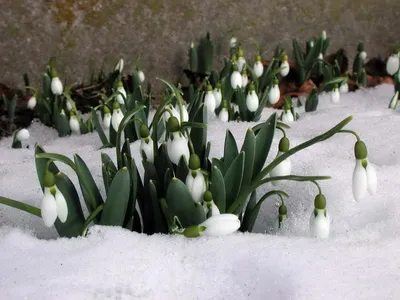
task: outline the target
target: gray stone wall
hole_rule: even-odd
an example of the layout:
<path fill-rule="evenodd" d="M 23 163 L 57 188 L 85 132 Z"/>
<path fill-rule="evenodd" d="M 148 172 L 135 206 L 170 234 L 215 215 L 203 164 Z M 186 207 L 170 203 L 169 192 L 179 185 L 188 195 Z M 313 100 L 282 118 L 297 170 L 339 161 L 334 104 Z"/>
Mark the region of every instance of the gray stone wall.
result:
<path fill-rule="evenodd" d="M 299 1 L 279 0 L 262 1 L 258 0 L 241 1 L 149 0 L 53 0 L 2 0 L 1 4 L 0 17 L 0 82 L 20 88 L 23 84 L 22 74 L 27 71 L 34 84 L 40 84 L 41 75 L 49 58 L 55 55 L 60 77 L 69 81 L 87 79 L 92 69 L 98 70 L 104 61 L 109 71 L 121 56 L 125 61 L 125 71 L 129 70 L 134 63 L 137 55 L 141 55 L 141 66 L 146 75 L 146 79 L 156 83 L 155 76 L 186 84 L 186 78 L 182 71 L 188 65 L 187 52 L 191 41 L 196 41 L 208 31 L 216 44 L 217 62 L 221 63 L 224 54 L 228 54 L 228 42 L 233 31 L 241 41 L 248 58 L 254 59 L 255 47 L 249 39 L 254 37 L 263 47 L 264 59 L 270 58 L 275 47 L 280 43 L 291 57 L 291 38 L 296 37 L 302 42 L 325 30 L 332 39 L 331 52 L 343 47 L 351 58 L 354 54 L 358 40 L 364 40 L 368 57 L 379 55 L 386 56 L 394 45 L 400 42 L 400 1 L 390 0 L 303 0 Z"/>

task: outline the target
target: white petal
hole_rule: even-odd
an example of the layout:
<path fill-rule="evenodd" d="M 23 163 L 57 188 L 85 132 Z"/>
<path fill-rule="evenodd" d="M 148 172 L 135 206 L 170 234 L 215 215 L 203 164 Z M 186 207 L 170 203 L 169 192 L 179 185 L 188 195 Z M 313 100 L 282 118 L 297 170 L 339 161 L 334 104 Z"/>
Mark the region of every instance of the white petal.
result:
<path fill-rule="evenodd" d="M 61 192 L 57 187 L 56 189 L 55 200 L 57 207 L 57 213 L 58 217 L 63 224 L 67 219 L 68 215 L 68 208 L 67 203 L 65 198 Z"/>
<path fill-rule="evenodd" d="M 290 157 L 284 160 L 275 167 L 270 173 L 270 177 L 285 176 L 287 176 L 291 174 L 291 172 L 292 166 Z M 270 182 L 274 185 L 276 185 L 279 183 L 275 181 Z M 277 157 L 278 157 L 283 154 L 282 152 L 278 152 Z"/>
<path fill-rule="evenodd" d="M 237 71 L 234 71 L 231 75 L 230 79 L 232 88 L 234 89 L 239 88 L 242 86 L 242 78 L 241 74 Z"/>
<path fill-rule="evenodd" d="M 187 163 L 189 160 L 190 152 L 188 146 L 186 138 L 182 136 L 180 136 L 178 132 L 174 132 L 172 133 L 173 137 L 173 140 L 169 139 L 168 138 L 167 145 L 167 150 L 168 156 L 172 163 L 178 165 L 180 159 L 182 155 L 185 157 Z"/>
<path fill-rule="evenodd" d="M 222 100 L 222 94 L 220 90 L 214 89 L 213 93 L 215 100 L 215 105 L 217 109 L 221 104 Z"/>
<path fill-rule="evenodd" d="M 238 71 L 241 72 L 242 72 L 244 66 L 246 62 L 245 58 L 243 57 L 239 57 L 237 60 Z"/>
<path fill-rule="evenodd" d="M 269 101 L 272 105 L 277 103 L 279 101 L 280 95 L 280 90 L 278 85 L 273 85 L 269 92 Z"/>
<path fill-rule="evenodd" d="M 318 209 L 316 209 L 317 213 L 316 217 L 313 210 L 310 217 L 310 233 L 311 237 L 326 238 L 330 237 L 329 236 L 330 230 L 330 218 L 328 214 L 324 215 L 324 210 Z"/>
<path fill-rule="evenodd" d="M 282 122 L 286 123 L 290 123 L 294 122 L 294 118 L 292 112 L 290 111 L 285 111 L 282 116 Z"/>
<path fill-rule="evenodd" d="M 49 188 L 45 187 L 44 195 L 41 201 L 41 216 L 45 225 L 45 226 L 49 227 L 53 226 L 54 223 L 57 218 L 57 205 L 54 197 L 51 193 Z"/>
<path fill-rule="evenodd" d="M 242 76 L 242 85 L 240 86 L 245 87 L 246 87 L 248 83 L 248 76 L 245 74 L 240 75 Z"/>
<path fill-rule="evenodd" d="M 117 92 L 119 92 L 116 98 L 119 103 L 119 104 L 124 105 L 125 105 L 125 100 L 127 96 L 126 92 L 124 88 L 125 87 L 118 87 L 117 90 Z"/>
<path fill-rule="evenodd" d="M 248 109 L 250 112 L 254 112 L 258 109 L 259 103 L 259 99 L 257 95 L 254 91 L 250 92 L 249 92 L 246 97 L 246 105 Z"/>
<path fill-rule="evenodd" d="M 287 76 L 290 70 L 290 67 L 288 61 L 283 61 L 281 65 L 280 64 L 280 68 L 285 68 L 281 70 L 280 73 L 282 77 L 283 77 Z"/>
<path fill-rule="evenodd" d="M 63 92 L 63 85 L 59 78 L 57 77 L 53 77 L 51 81 L 51 90 L 54 95 L 61 95 Z"/>
<path fill-rule="evenodd" d="M 348 93 L 349 89 L 348 83 L 344 83 L 340 85 L 339 90 L 340 93 L 345 94 L 343 93 Z"/>
<path fill-rule="evenodd" d="M 104 114 L 103 123 L 104 127 L 107 129 L 109 129 L 111 121 L 111 117 L 112 118 L 110 113 L 106 113 L 108 114 Z"/>
<path fill-rule="evenodd" d="M 18 131 L 16 135 L 16 139 L 19 141 L 23 141 L 29 139 L 30 135 L 29 131 L 27 129 L 23 128 Z"/>
<path fill-rule="evenodd" d="M 335 89 L 331 91 L 331 99 L 332 103 L 337 104 L 340 102 L 340 94 L 338 89 Z"/>
<path fill-rule="evenodd" d="M 36 97 L 32 96 L 28 101 L 27 106 L 30 109 L 34 109 L 37 103 L 37 101 Z"/>
<path fill-rule="evenodd" d="M 395 54 L 392 54 L 388 59 L 386 65 L 386 69 L 388 74 L 392 76 L 393 75 L 399 70 L 400 63 L 399 56 Z"/>
<path fill-rule="evenodd" d="M 199 202 L 203 199 L 203 195 L 206 190 L 206 185 L 204 175 L 199 171 L 197 171 L 196 177 L 193 178 L 191 170 L 186 179 L 186 184 L 192 196 L 193 200 L 195 203 Z"/>
<path fill-rule="evenodd" d="M 220 215 L 220 211 L 216 204 L 215 204 L 213 200 L 210 202 L 212 202 L 211 205 L 211 216 L 215 216 Z"/>
<path fill-rule="evenodd" d="M 220 111 L 219 115 L 219 119 L 223 122 L 228 122 L 229 120 L 229 114 L 227 109 L 225 108 L 224 108 Z"/>
<path fill-rule="evenodd" d="M 118 132 L 118 128 L 124 116 L 120 109 L 118 109 L 113 111 L 111 122 L 113 127 L 116 132 Z"/>
<path fill-rule="evenodd" d="M 254 63 L 253 70 L 254 72 L 257 77 L 261 77 L 263 73 L 264 69 L 264 67 L 261 61 L 257 61 Z"/>
<path fill-rule="evenodd" d="M 377 175 L 374 167 L 369 161 L 366 168 L 367 180 L 368 190 L 371 195 L 372 195 L 376 194 L 377 188 Z"/>
<path fill-rule="evenodd" d="M 145 79 L 145 76 L 143 71 L 141 70 L 139 70 L 137 74 L 139 79 L 140 83 L 143 83 Z"/>
<path fill-rule="evenodd" d="M 366 194 L 368 186 L 367 181 L 367 174 L 365 169 L 362 165 L 362 164 L 361 160 L 356 160 L 356 164 L 353 173 L 352 183 L 352 187 L 353 195 L 355 200 L 358 201 L 363 198 Z"/>
<path fill-rule="evenodd" d="M 142 150 L 145 153 L 147 161 L 151 163 L 154 163 L 154 146 L 153 141 L 150 137 L 148 143 L 146 143 L 145 139 L 141 139 L 140 149 L 142 154 Z"/>
<path fill-rule="evenodd" d="M 221 236 L 230 234 L 236 231 L 240 228 L 240 222 L 237 216 L 232 214 L 220 214 L 211 217 L 199 225 L 206 227 L 204 235 L 209 236 Z"/>
<path fill-rule="evenodd" d="M 234 37 L 233 36 L 230 40 L 230 48 L 232 48 L 236 47 L 237 43 L 237 39 Z"/>
<path fill-rule="evenodd" d="M 72 132 L 77 133 L 79 134 L 80 132 L 80 126 L 79 121 L 78 121 L 76 116 L 71 116 L 69 121 L 69 125 Z"/>
<path fill-rule="evenodd" d="M 205 96 L 204 103 L 210 113 L 212 113 L 214 112 L 216 107 L 216 103 L 215 98 L 212 91 L 208 91 L 206 95 Z"/>
<path fill-rule="evenodd" d="M 360 54 L 361 59 L 364 61 L 366 60 L 367 54 L 365 51 L 362 51 Z"/>

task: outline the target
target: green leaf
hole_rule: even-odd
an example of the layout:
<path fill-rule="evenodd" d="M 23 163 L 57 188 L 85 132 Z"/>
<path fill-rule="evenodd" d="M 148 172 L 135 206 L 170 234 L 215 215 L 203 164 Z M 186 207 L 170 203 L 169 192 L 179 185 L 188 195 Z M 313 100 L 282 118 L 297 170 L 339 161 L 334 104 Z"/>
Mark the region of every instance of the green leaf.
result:
<path fill-rule="evenodd" d="M 149 183 L 149 192 L 151 200 L 153 211 L 153 220 L 154 224 L 153 225 L 154 233 L 168 233 L 168 226 L 164 216 L 163 216 L 158 198 L 156 186 L 152 180 L 150 180 Z"/>
<path fill-rule="evenodd" d="M 253 177 L 261 171 L 264 165 L 269 153 L 275 133 L 277 121 L 277 114 L 273 113 L 263 124 L 256 136 L 256 146 L 254 160 Z"/>
<path fill-rule="evenodd" d="M 107 200 L 105 201 L 103 211 L 101 215 L 100 222 L 101 225 L 119 226 L 123 226 L 123 225 L 127 211 L 130 193 L 130 178 L 128 170 L 125 166 L 116 174 L 113 181 L 107 194 Z"/>
<path fill-rule="evenodd" d="M 103 146 L 108 147 L 112 147 L 112 146 L 108 140 L 100 124 L 96 111 L 92 108 L 91 113 L 95 128 L 98 133 Z"/>
<path fill-rule="evenodd" d="M 226 207 L 230 207 L 230 206 L 237 198 L 239 194 L 242 184 L 244 170 L 245 154 L 244 152 L 241 152 L 234 160 L 231 164 L 226 173 L 224 179 L 226 190 Z"/>
<path fill-rule="evenodd" d="M 233 135 L 230 130 L 227 130 L 226 132 L 224 148 L 224 154 L 223 161 L 226 168 L 230 168 L 229 167 L 237 156 L 238 156 L 238 149 L 236 141 Z"/>
<path fill-rule="evenodd" d="M 240 231 L 244 232 L 247 231 L 248 225 L 252 211 L 256 205 L 257 201 L 257 191 L 255 190 L 251 193 L 250 198 L 246 206 L 246 209 L 244 213 L 243 219 L 241 223 Z"/>
<path fill-rule="evenodd" d="M 256 137 L 254 133 L 251 128 L 249 128 L 246 133 L 245 139 L 242 146 L 241 151 L 241 152 L 245 152 L 245 162 L 244 167 L 243 180 L 242 185 L 245 186 L 250 186 L 252 178 L 253 178 L 253 172 L 256 150 Z"/>
<path fill-rule="evenodd" d="M 186 158 L 185 160 L 182 156 L 177 167 L 175 176 L 183 182 L 187 181 L 186 180 L 186 178 L 189 172 L 189 168 L 186 162 Z"/>
<path fill-rule="evenodd" d="M 0 196 L 0 203 L 10 207 L 12 207 L 22 211 L 24 211 L 31 214 L 41 218 L 41 213 L 40 209 L 25 203 L 14 200 L 4 197 Z"/>
<path fill-rule="evenodd" d="M 84 224 L 85 220 L 80 201 L 79 196 L 75 187 L 70 179 L 66 175 L 60 172 L 55 176 L 55 182 L 57 187 L 63 195 L 67 203 L 68 213 L 67 219 L 64 224 L 57 218 L 57 219 L 54 225 L 60 237 L 76 237 L 81 234 L 81 230 Z"/>
<path fill-rule="evenodd" d="M 175 177 L 171 181 L 168 187 L 166 198 L 168 207 L 169 215 L 173 217 L 177 217 L 184 228 L 202 223 L 206 218 L 204 210 L 201 205 L 196 205 L 193 200 L 191 195 L 186 185 L 182 181 Z"/>
<path fill-rule="evenodd" d="M 124 165 L 128 168 L 130 180 L 130 195 L 127 210 L 125 223 L 124 221 L 124 226 L 125 228 L 130 221 L 131 221 L 134 216 L 135 209 L 138 191 L 138 186 L 139 176 L 135 161 L 131 157 L 124 154 Z"/>
<path fill-rule="evenodd" d="M 205 157 L 207 138 L 207 128 L 199 128 L 193 127 L 191 130 L 190 134 L 190 138 L 193 144 L 193 147 L 195 152 L 199 157 L 201 162 L 202 161 L 203 161 Z M 193 122 L 201 123 L 205 124 L 207 127 L 207 108 L 204 106 L 202 106 L 202 109 L 198 111 L 196 115 L 195 114 Z"/>
<path fill-rule="evenodd" d="M 219 168 L 214 165 L 212 168 L 211 175 L 211 191 L 213 196 L 213 200 L 215 204 L 216 204 L 220 211 L 220 213 L 225 213 L 226 211 L 226 191 L 224 178 Z"/>
<path fill-rule="evenodd" d="M 318 96 L 316 89 L 313 89 L 309 96 L 308 96 L 306 101 L 305 104 L 305 111 L 308 112 L 316 111 L 318 104 L 319 101 Z"/>

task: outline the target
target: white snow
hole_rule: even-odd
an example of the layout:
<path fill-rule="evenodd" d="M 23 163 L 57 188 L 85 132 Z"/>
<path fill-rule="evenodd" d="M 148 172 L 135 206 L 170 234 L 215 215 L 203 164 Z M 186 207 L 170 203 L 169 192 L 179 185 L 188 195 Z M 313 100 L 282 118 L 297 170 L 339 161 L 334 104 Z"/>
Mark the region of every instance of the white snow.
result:
<path fill-rule="evenodd" d="M 280 186 L 291 196 L 286 200 L 288 219 L 282 231 L 277 234 L 272 228 L 277 211 L 277 198 L 265 202 L 253 233 L 236 233 L 226 237 L 189 239 L 179 236 L 154 235 L 147 236 L 112 227 L 91 227 L 89 237 L 72 239 L 57 238 L 56 230 L 45 228 L 41 219 L 0 204 L 0 299 L 59 299 L 282 299 L 400 299 L 400 223 L 399 186 L 400 163 L 399 156 L 400 142 L 397 132 L 400 127 L 400 113 L 387 108 L 393 93 L 393 85 L 383 85 L 379 87 L 342 95 L 339 104 L 332 104 L 329 95 L 322 95 L 317 112 L 303 113 L 304 106 L 299 109 L 300 117 L 287 132 L 293 146 L 326 131 L 351 114 L 355 119 L 345 128 L 355 130 L 368 147 L 369 159 L 375 166 L 378 176 L 378 193 L 374 196 L 369 195 L 357 203 L 353 198 L 351 180 L 355 161 L 353 151 L 355 140 L 350 134 L 339 134 L 324 142 L 313 146 L 292 157 L 292 173 L 299 175 L 331 175 L 333 179 L 321 182 L 331 220 L 331 237 L 325 241 L 308 237 L 308 222 L 317 190 L 312 183 L 286 182 Z M 39 206 L 41 193 L 36 174 L 32 147 L 37 141 L 48 152 L 57 152 L 71 157 L 76 152 L 86 161 L 103 193 L 100 157 L 101 150 L 115 158 L 115 149 L 98 150 L 102 144 L 96 133 L 59 139 L 56 132 L 36 122 L 30 126 L 29 149 L 11 149 L 12 137 L 0 140 L 0 195 Z M 255 124 L 241 123 L 223 123 L 213 118 L 209 127 L 209 138 L 212 142 L 212 156 L 222 156 L 226 127 L 231 130 L 241 146 L 247 128 Z M 275 157 L 281 133 L 277 132 L 268 161 Z M 76 184 L 76 177 L 66 165 L 57 164 Z M 138 142 L 132 144 L 132 149 L 139 159 Z M 262 119 L 266 119 L 273 110 L 265 109 Z M 265 185 L 264 190 L 271 189 L 272 185 Z"/>

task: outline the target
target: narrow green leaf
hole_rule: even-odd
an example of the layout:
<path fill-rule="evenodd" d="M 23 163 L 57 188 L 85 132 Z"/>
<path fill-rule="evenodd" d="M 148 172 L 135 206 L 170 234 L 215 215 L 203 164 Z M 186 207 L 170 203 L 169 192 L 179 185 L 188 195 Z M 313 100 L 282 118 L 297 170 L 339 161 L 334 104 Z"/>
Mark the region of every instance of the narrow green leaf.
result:
<path fill-rule="evenodd" d="M 202 161 L 203 161 L 205 156 L 207 139 L 207 128 L 201 128 L 193 127 L 191 130 L 190 134 L 190 138 L 193 144 L 194 149 L 195 153 L 199 156 L 201 162 Z M 198 111 L 198 112 L 194 117 L 194 122 L 201 123 L 205 124 L 207 127 L 207 123 L 208 117 L 207 108 L 204 106 L 202 106 L 202 109 Z"/>
<path fill-rule="evenodd" d="M 241 223 L 240 231 L 244 232 L 247 231 L 248 225 L 252 211 L 256 205 L 257 201 L 257 192 L 255 189 L 251 194 L 244 213 L 243 219 Z"/>
<path fill-rule="evenodd" d="M 91 113 L 95 128 L 98 133 L 99 136 L 103 146 L 109 147 L 111 145 L 106 136 L 100 124 L 96 111 L 92 108 Z"/>
<path fill-rule="evenodd" d="M 156 186 L 152 180 L 150 180 L 149 183 L 149 192 L 152 204 L 153 210 L 153 220 L 154 224 L 153 225 L 154 233 L 168 233 L 168 226 L 164 216 L 163 216 L 160 205 L 160 202 L 158 198 Z"/>
<path fill-rule="evenodd" d="M 31 214 L 41 218 L 41 212 L 39 208 L 32 206 L 31 205 L 4 197 L 0 196 L 0 203 L 5 205 L 11 207 L 15 208 L 19 210 L 24 211 Z"/>
<path fill-rule="evenodd" d="M 129 200 L 130 192 L 130 178 L 128 170 L 125 166 L 116 174 L 107 194 L 107 200 L 105 201 L 103 210 L 101 215 L 100 222 L 101 225 L 119 226 L 123 226 L 127 210 Z"/>
<path fill-rule="evenodd" d="M 227 130 L 226 132 L 224 148 L 224 154 L 223 161 L 226 168 L 230 168 L 229 167 L 234 160 L 238 155 L 238 149 L 236 141 L 233 135 L 230 130 Z"/>
<path fill-rule="evenodd" d="M 245 152 L 245 160 L 243 178 L 242 185 L 245 186 L 250 186 L 252 178 L 253 178 L 253 172 L 256 150 L 256 137 L 254 133 L 251 128 L 249 128 L 246 133 L 245 139 L 242 146 L 241 151 L 241 152 Z"/>
<path fill-rule="evenodd" d="M 234 160 L 231 164 L 226 173 L 224 179 L 226 190 L 226 207 L 230 207 L 230 206 L 237 198 L 239 194 L 242 184 L 245 162 L 245 153 L 241 152 Z"/>
<path fill-rule="evenodd" d="M 219 209 L 221 213 L 225 213 L 226 211 L 226 192 L 225 183 L 223 175 L 218 167 L 214 166 L 212 167 L 211 176 L 211 191 L 213 196 L 213 200 Z"/>

